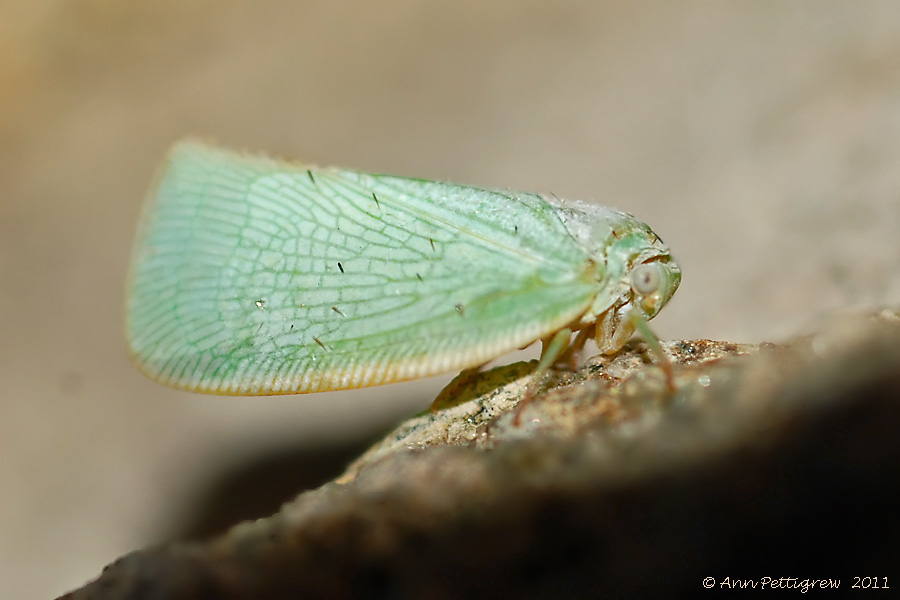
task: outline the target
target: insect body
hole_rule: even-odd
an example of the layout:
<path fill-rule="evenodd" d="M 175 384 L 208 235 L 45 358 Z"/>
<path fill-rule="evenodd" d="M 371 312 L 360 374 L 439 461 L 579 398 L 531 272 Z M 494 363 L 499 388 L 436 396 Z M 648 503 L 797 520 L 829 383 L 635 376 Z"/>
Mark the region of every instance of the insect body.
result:
<path fill-rule="evenodd" d="M 643 222 L 613 209 L 534 194 L 492 190 L 332 168 L 309 167 L 216 149 L 194 142 L 183 142 L 171 150 L 147 199 L 135 241 L 126 305 L 126 334 L 133 360 L 148 376 L 171 386 L 201 392 L 250 395 L 300 393 L 370 386 L 470 368 L 538 340 L 554 340 L 551 362 L 564 353 L 576 331 L 575 346 L 593 335 L 604 354 L 619 350 L 637 326 L 656 315 L 678 287 L 681 272 L 660 239 Z"/>

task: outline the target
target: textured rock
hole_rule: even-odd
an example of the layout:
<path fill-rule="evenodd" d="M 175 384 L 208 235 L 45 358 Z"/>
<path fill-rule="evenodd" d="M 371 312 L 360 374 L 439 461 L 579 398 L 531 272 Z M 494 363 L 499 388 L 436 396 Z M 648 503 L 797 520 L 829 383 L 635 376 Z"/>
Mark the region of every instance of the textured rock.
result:
<path fill-rule="evenodd" d="M 784 344 L 756 347 L 705 340 L 665 343 L 673 364 L 674 390 L 669 388 L 662 370 L 650 363 L 643 344 L 632 344 L 613 359 L 594 359 L 577 373 L 562 376 L 525 407 L 516 425 L 514 409 L 533 364 L 519 363 L 492 370 L 459 396 L 451 408 L 410 419 L 357 460 L 338 481 L 301 495 L 272 517 L 239 525 L 218 540 L 138 551 L 109 566 L 97 580 L 66 598 L 209 598 L 388 597 L 392 598 L 656 596 L 702 592 L 703 578 L 809 577 L 841 579 L 841 587 L 851 587 L 854 576 L 887 576 L 900 560 L 896 511 L 900 497 L 900 318 L 887 310 L 876 315 L 846 316 L 818 333 Z"/>

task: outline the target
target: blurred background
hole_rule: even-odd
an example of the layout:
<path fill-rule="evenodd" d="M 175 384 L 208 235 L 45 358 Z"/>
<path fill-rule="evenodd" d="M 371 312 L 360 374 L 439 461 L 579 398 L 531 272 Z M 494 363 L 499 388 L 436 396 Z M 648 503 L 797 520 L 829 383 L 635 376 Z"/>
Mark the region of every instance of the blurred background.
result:
<path fill-rule="evenodd" d="M 381 388 L 295 397 L 217 398 L 171 391 L 144 379 L 127 361 L 121 334 L 123 284 L 135 222 L 151 176 L 170 143 L 193 134 L 227 145 L 365 170 L 556 194 L 616 206 L 646 220 L 672 248 L 685 273 L 680 291 L 653 324 L 662 339 L 716 338 L 744 342 L 775 341 L 805 331 L 839 310 L 898 304 L 900 294 L 900 2 L 805 1 L 502 1 L 186 0 L 128 4 L 110 0 L 0 0 L 0 598 L 48 598 L 79 586 L 124 552 L 175 538 L 218 531 L 230 520 L 212 521 L 203 499 L 214 495 L 259 504 L 251 514 L 264 515 L 301 489 L 331 476 L 369 441 L 401 419 L 427 407 L 449 376 Z"/>

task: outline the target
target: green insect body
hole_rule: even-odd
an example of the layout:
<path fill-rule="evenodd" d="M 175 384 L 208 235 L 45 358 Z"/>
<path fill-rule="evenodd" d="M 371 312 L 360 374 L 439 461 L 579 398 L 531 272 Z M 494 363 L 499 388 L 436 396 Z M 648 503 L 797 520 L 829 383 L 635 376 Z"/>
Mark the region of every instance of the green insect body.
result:
<path fill-rule="evenodd" d="M 168 385 L 198 392 L 247 395 L 301 393 L 370 386 L 472 368 L 537 340 L 564 339 L 558 348 L 569 346 L 569 332 L 580 332 L 576 345 L 592 334 L 604 354 L 620 349 L 636 325 L 655 316 L 679 286 L 680 270 L 661 241 L 643 222 L 613 209 L 534 194 L 491 190 L 413 179 L 307 166 L 220 150 L 194 142 L 182 142 L 171 150 L 147 199 L 135 241 L 126 304 L 126 335 L 133 361 L 146 375 Z"/>

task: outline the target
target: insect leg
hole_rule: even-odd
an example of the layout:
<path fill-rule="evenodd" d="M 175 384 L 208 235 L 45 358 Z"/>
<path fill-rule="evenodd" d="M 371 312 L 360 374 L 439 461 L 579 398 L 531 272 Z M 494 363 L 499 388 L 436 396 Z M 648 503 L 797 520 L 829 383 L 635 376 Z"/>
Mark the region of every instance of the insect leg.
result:
<path fill-rule="evenodd" d="M 628 316 L 635 329 L 640 335 L 650 348 L 660 366 L 665 374 L 667 385 L 670 391 L 675 391 L 675 387 L 671 365 L 657 337 L 650 328 L 647 320 L 643 314 L 636 310 L 632 310 Z"/>
<path fill-rule="evenodd" d="M 574 371 L 576 370 L 583 350 L 586 342 L 593 334 L 591 326 L 579 329 L 574 340 L 560 356 L 557 360 L 555 364 L 561 367 Z"/>
<path fill-rule="evenodd" d="M 566 352 L 569 346 L 572 333 L 570 329 L 566 328 L 559 331 L 551 338 L 542 340 L 543 345 L 541 357 L 537 367 L 532 375 L 523 395 L 515 410 L 514 424 L 519 425 L 521 413 L 527 403 L 533 399 L 544 377 L 549 370 Z"/>

